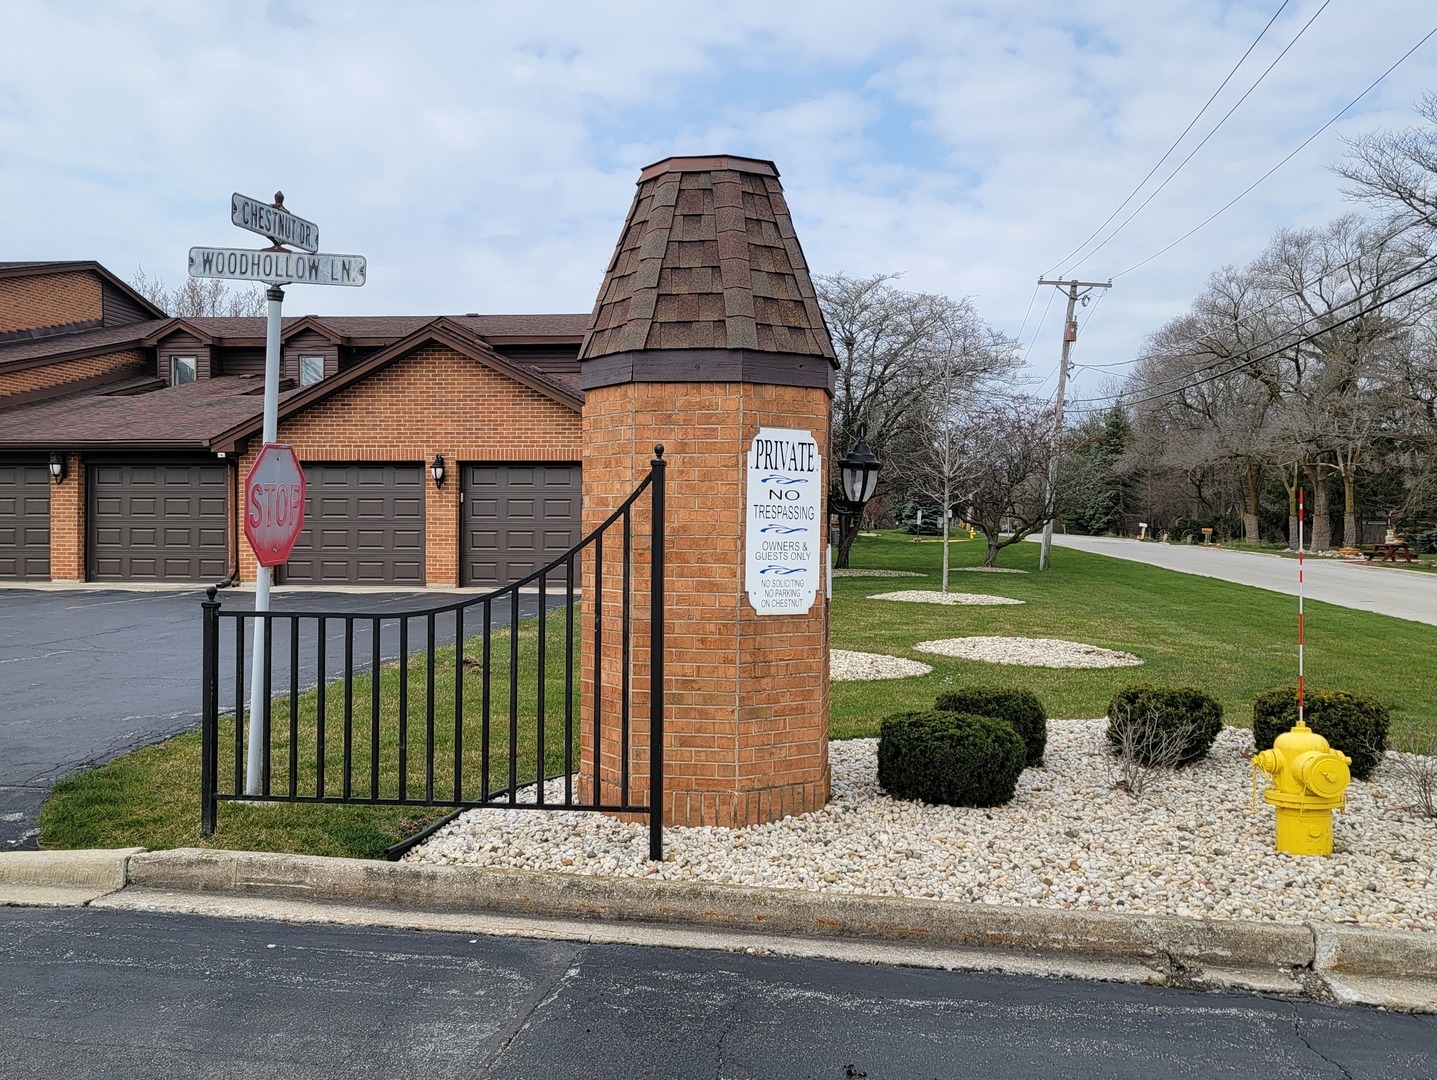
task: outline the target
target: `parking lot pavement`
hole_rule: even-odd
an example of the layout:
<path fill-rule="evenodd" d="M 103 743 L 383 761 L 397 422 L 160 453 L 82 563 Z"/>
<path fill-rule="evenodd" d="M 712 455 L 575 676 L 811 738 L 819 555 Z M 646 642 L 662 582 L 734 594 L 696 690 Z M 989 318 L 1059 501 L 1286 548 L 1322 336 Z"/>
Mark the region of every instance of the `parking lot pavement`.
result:
<path fill-rule="evenodd" d="M 52 783 L 130 751 L 195 727 L 200 717 L 201 590 L 127 591 L 99 588 L 73 590 L 0 589 L 0 851 L 34 846 L 37 811 Z M 433 590 L 389 593 L 320 592 L 308 589 L 276 589 L 273 595 L 273 611 L 318 611 L 381 616 L 381 660 L 398 656 L 398 614 L 435 607 L 471 595 Z M 276 631 L 274 687 L 287 686 L 289 645 L 285 632 Z M 356 662 L 369 657 L 373 620 L 355 620 Z M 341 656 L 344 619 L 326 624 L 326 658 Z M 227 590 L 219 595 L 225 610 L 253 610 L 253 593 Z M 301 634 L 301 672 L 312 671 L 316 645 L 310 628 Z M 409 651 L 421 651 L 428 642 L 425 619 L 410 622 Z M 435 620 L 436 645 L 453 642 L 454 618 L 441 616 Z M 221 701 L 233 701 L 233 662 L 221 665 Z M 520 618 L 536 613 L 538 596 L 522 595 Z M 495 605 L 493 626 L 507 625 L 509 604 Z"/>

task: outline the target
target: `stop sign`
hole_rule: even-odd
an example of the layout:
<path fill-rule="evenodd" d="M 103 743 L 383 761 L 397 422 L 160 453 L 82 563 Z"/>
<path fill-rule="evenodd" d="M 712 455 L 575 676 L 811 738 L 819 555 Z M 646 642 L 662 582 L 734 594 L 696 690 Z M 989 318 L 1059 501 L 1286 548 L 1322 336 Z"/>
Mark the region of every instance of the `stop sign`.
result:
<path fill-rule="evenodd" d="M 280 565 L 287 560 L 303 526 L 306 480 L 297 457 L 290 445 L 266 443 L 257 457 L 245 481 L 244 532 L 262 566 L 269 567 Z"/>

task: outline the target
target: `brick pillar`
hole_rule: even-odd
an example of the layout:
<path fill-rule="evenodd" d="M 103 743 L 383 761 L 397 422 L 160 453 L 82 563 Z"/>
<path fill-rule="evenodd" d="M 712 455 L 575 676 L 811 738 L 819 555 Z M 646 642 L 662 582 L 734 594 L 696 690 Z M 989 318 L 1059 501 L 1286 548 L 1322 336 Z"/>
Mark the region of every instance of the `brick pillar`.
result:
<path fill-rule="evenodd" d="M 585 531 L 595 528 L 647 474 L 655 443 L 665 444 L 668 467 L 665 770 L 664 820 L 670 824 L 744 826 L 821 808 L 829 798 L 828 741 L 827 608 L 822 588 L 807 615 L 758 616 L 746 598 L 743 569 L 747 449 L 759 427 L 808 428 L 823 447 L 828 443 L 828 399 L 821 389 L 730 384 L 633 384 L 588 392 L 584 413 Z M 648 782 L 649 563 L 651 525 L 646 497 L 634 520 L 630 713 L 637 719 L 630 754 L 631 801 L 647 800 Z M 600 712 L 601 793 L 605 802 L 619 801 L 621 682 L 621 567 L 614 555 L 616 533 L 606 545 L 602 672 L 597 694 Z M 584 649 L 592 648 L 595 593 L 591 560 L 585 560 Z M 583 740 L 585 767 L 591 760 L 594 683 L 586 667 Z"/>
<path fill-rule="evenodd" d="M 600 525 L 647 474 L 656 442 L 666 447 L 667 489 L 664 820 L 670 824 L 744 826 L 821 808 L 829 796 L 827 606 L 821 584 L 811 610 L 800 615 L 758 615 L 749 604 L 744 582 L 748 447 L 761 427 L 807 430 L 827 458 L 834 355 L 773 166 L 768 162 L 722 156 L 668 159 L 645 169 L 582 347 L 584 520 L 586 533 Z M 617 722 L 623 705 L 622 566 L 613 556 L 623 535 L 615 529 L 606 540 L 603 573 L 585 557 L 583 608 L 584 651 L 582 756 L 586 776 L 596 756 L 603 803 L 619 803 L 624 753 Z M 634 725 L 629 754 L 630 804 L 646 802 L 648 787 L 649 564 L 651 524 L 646 496 L 633 515 L 629 696 Z M 597 666 L 592 652 L 596 628 L 603 637 Z"/>
<path fill-rule="evenodd" d="M 50 484 L 50 557 L 51 579 L 55 581 L 86 581 L 86 469 L 79 453 L 68 453 L 66 457 L 66 476 L 61 484 Z"/>
<path fill-rule="evenodd" d="M 445 454 L 445 474 L 443 487 L 436 489 L 429 468 L 437 451 L 429 451 L 424 460 L 424 483 L 426 584 L 430 586 L 453 587 L 459 583 L 459 534 L 461 471 L 460 463 L 450 454 Z"/>

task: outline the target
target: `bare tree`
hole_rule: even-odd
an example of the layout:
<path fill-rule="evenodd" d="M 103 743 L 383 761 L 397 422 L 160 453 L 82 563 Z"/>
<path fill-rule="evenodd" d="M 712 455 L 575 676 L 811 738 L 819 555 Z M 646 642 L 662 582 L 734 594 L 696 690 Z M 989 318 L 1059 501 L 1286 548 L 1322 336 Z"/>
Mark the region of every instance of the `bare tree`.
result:
<path fill-rule="evenodd" d="M 860 426 L 866 424 L 870 446 L 888 464 L 922 453 L 935 406 L 930 402 L 936 379 L 956 398 L 981 383 L 1017 369 L 1016 353 L 1010 342 L 983 324 L 970 300 L 902 290 L 893 285 L 900 275 L 891 274 L 854 278 L 841 274 L 815 276 L 815 286 L 839 359 L 832 428 L 833 462 L 856 443 Z M 840 532 L 836 563 L 845 567 L 858 522 L 845 523 Z M 897 478 L 908 478 L 906 470 L 885 468 L 880 483 L 891 491 Z"/>
<path fill-rule="evenodd" d="M 910 435 L 908 452 L 892 460 L 894 475 L 910 489 L 941 508 L 943 545 L 941 591 L 949 591 L 950 567 L 949 539 L 955 510 L 961 511 L 968 494 L 967 484 L 973 466 L 967 455 L 968 424 L 973 407 L 985 390 L 991 391 L 998 376 L 1017 368 L 1019 343 L 985 324 L 967 298 L 951 304 L 939 352 L 929 358 L 924 396 L 916 405 L 907 427 Z"/>
<path fill-rule="evenodd" d="M 152 303 L 174 316 L 183 318 L 212 316 L 235 317 L 253 317 L 265 315 L 266 306 L 265 290 L 259 286 L 242 289 L 231 289 L 223 280 L 186 278 L 181 285 L 171 289 L 162 278 L 148 276 L 140 266 L 129 281 L 130 286 Z"/>
<path fill-rule="evenodd" d="M 1037 531 L 1056 512 L 1063 493 L 1059 486 L 1051 500 L 1046 490 L 1047 466 L 1051 450 L 1054 415 L 1050 405 L 1023 396 L 1000 397 L 995 395 L 965 412 L 957 426 L 959 459 L 965 464 L 961 482 L 968 495 L 965 519 L 984 534 L 987 544 L 983 566 L 996 566 L 998 552 Z"/>
<path fill-rule="evenodd" d="M 1381 130 L 1349 142 L 1349 161 L 1336 167 L 1337 173 L 1350 181 L 1349 194 L 1395 215 L 1399 222 L 1428 231 L 1437 231 L 1437 93 L 1429 92 L 1417 103 L 1416 110 L 1424 123 L 1399 130 Z"/>

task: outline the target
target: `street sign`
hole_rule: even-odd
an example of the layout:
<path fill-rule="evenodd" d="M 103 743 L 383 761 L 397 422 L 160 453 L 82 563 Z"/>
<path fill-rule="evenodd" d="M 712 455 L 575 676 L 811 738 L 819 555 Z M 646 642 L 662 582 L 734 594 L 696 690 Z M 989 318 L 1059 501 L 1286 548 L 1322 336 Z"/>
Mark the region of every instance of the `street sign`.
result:
<path fill-rule="evenodd" d="M 262 567 L 271 567 L 285 563 L 304 525 L 304 510 L 307 485 L 303 471 L 292 447 L 285 444 L 265 443 L 244 483 L 244 532 Z"/>
<path fill-rule="evenodd" d="M 264 235 L 276 243 L 295 247 L 310 253 L 318 253 L 319 227 L 314 223 L 298 217 L 278 207 L 236 192 L 232 194 L 231 217 L 233 225 Z"/>
<path fill-rule="evenodd" d="M 259 281 L 274 284 L 299 283 L 358 287 L 365 284 L 367 265 L 365 257 L 357 255 L 323 254 L 309 254 L 281 251 L 191 247 L 189 254 L 189 276 L 197 278 L 216 278 Z"/>

